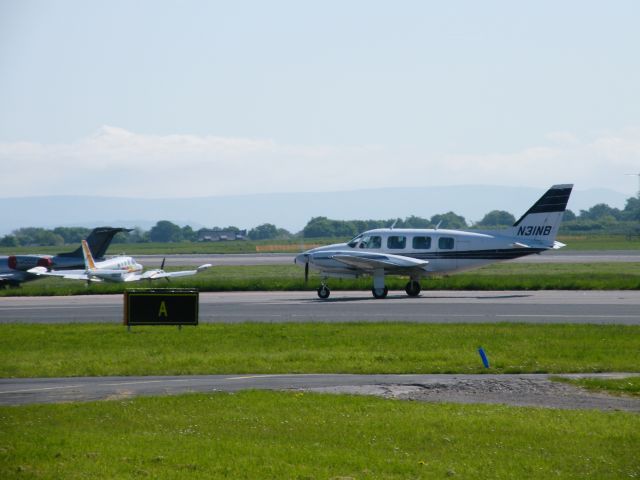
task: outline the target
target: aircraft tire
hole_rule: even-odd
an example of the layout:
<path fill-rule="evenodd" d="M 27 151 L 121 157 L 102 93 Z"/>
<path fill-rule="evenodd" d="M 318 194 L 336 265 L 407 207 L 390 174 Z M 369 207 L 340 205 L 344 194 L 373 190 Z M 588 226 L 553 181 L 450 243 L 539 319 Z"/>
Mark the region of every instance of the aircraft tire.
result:
<path fill-rule="evenodd" d="M 330 295 L 330 289 L 325 285 L 323 285 L 318 288 L 317 293 L 319 298 L 323 299 L 327 299 Z"/>
<path fill-rule="evenodd" d="M 385 287 L 383 289 L 379 289 L 373 288 L 372 291 L 374 298 L 379 299 L 385 299 L 388 293 L 388 289 L 389 288 Z"/>
<path fill-rule="evenodd" d="M 407 284 L 405 288 L 406 294 L 412 297 L 416 297 L 420 294 L 421 290 L 421 287 L 419 282 L 414 280 L 410 280 Z"/>

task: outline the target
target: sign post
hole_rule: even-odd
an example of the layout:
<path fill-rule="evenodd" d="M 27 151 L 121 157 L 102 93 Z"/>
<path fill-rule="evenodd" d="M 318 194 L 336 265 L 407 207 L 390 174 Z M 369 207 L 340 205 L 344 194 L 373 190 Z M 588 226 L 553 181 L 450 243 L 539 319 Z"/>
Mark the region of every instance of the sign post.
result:
<path fill-rule="evenodd" d="M 180 328 L 184 325 L 198 325 L 199 292 L 195 289 L 134 289 L 124 291 L 124 324 L 129 328 L 138 325 L 176 325 Z"/>

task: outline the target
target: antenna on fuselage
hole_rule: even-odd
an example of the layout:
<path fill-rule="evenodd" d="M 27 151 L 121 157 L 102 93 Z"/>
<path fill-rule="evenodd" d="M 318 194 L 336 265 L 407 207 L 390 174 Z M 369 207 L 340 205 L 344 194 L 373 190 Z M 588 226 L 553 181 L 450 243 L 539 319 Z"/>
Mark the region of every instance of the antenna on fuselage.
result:
<path fill-rule="evenodd" d="M 394 229 L 394 228 L 396 225 L 399 219 L 395 219 L 391 226 L 390 225 L 390 229 Z"/>
<path fill-rule="evenodd" d="M 435 227 L 435 230 L 438 230 L 443 221 L 442 218 Z"/>

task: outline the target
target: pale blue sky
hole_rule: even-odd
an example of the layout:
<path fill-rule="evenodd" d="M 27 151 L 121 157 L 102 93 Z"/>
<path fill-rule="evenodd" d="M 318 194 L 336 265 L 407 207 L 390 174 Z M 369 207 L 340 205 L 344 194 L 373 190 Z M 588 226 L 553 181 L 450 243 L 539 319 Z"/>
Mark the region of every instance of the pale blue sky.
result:
<path fill-rule="evenodd" d="M 640 170 L 640 1 L 450 1 L 316 1 L 60 1 L 0 0 L 0 178 L 0 191 L 7 195 L 63 192 L 59 184 L 81 185 L 97 176 L 109 181 L 115 171 L 133 178 L 158 161 L 162 171 L 150 182 L 173 195 L 208 195 L 273 191 L 335 190 L 384 186 L 487 183 L 543 187 L 560 182 L 576 182 L 578 188 L 605 187 L 633 194 L 638 183 L 623 174 Z M 37 169 L 53 178 L 48 187 L 16 179 Z M 115 194 L 153 196 L 153 191 L 125 181 Z M 283 171 L 300 170 L 277 181 L 258 167 L 265 162 Z M 317 182 L 299 184 L 295 179 L 312 177 L 322 164 L 333 172 L 319 172 Z M 195 174 L 175 173 L 171 166 L 180 163 Z M 75 169 L 74 174 L 62 175 L 55 168 Z M 100 163 L 88 169 L 82 162 Z M 73 186 L 73 193 L 89 193 Z M 25 171 L 10 164 L 16 160 Z"/>

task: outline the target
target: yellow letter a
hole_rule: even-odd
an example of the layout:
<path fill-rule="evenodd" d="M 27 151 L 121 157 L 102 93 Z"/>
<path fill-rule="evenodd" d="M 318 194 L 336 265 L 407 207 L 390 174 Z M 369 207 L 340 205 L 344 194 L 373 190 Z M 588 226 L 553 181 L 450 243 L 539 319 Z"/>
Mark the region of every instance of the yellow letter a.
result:
<path fill-rule="evenodd" d="M 163 317 L 168 317 L 167 307 L 166 306 L 165 301 L 162 301 L 160 307 L 158 317 L 165 316 Z"/>

